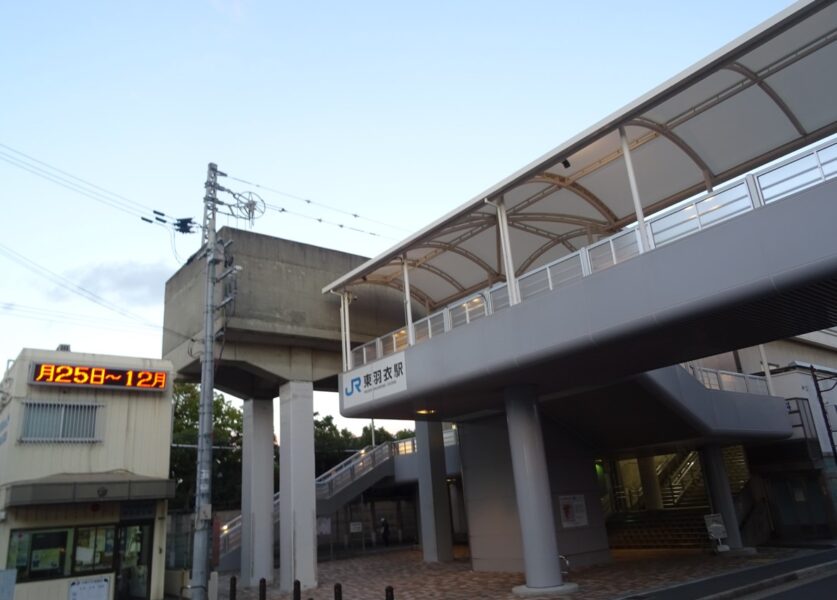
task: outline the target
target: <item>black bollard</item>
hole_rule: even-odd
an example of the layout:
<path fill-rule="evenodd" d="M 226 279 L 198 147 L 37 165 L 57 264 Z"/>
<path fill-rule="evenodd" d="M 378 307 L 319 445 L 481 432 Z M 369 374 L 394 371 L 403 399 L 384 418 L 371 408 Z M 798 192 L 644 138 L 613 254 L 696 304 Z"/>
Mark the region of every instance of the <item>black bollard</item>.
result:
<path fill-rule="evenodd" d="M 237 580 L 233 575 L 230 579 L 229 600 L 236 600 L 237 594 L 237 588 L 236 590 Z"/>
<path fill-rule="evenodd" d="M 394 600 L 394 588 L 391 586 L 387 586 L 385 589 L 385 600 Z"/>
<path fill-rule="evenodd" d="M 299 581 L 298 580 L 294 580 L 293 587 L 293 600 L 301 600 L 301 585 Z"/>
<path fill-rule="evenodd" d="M 265 578 L 261 578 L 259 582 L 259 600 L 266 600 L 266 582 Z"/>
<path fill-rule="evenodd" d="M 334 600 L 343 600 L 342 589 L 342 585 L 339 583 L 335 583 L 334 586 Z"/>

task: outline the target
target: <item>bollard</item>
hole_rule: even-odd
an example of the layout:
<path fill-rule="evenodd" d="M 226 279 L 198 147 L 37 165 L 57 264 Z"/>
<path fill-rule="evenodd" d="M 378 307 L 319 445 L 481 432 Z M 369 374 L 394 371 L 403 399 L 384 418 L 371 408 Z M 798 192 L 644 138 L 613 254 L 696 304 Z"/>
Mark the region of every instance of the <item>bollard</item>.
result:
<path fill-rule="evenodd" d="M 294 580 L 293 587 L 293 600 L 301 600 L 301 585 L 299 581 L 300 580 Z"/>
<path fill-rule="evenodd" d="M 231 576 L 230 581 L 229 596 L 229 600 L 236 600 L 237 594 L 236 586 L 237 584 L 237 580 L 235 576 Z"/>
<path fill-rule="evenodd" d="M 391 586 L 387 586 L 385 589 L 385 600 L 394 600 L 394 588 Z"/>
<path fill-rule="evenodd" d="M 334 600 L 341 600 L 343 599 L 342 592 L 342 585 L 339 583 L 335 583 L 334 586 Z"/>
<path fill-rule="evenodd" d="M 265 578 L 261 578 L 259 582 L 259 600 L 266 600 L 266 582 Z"/>

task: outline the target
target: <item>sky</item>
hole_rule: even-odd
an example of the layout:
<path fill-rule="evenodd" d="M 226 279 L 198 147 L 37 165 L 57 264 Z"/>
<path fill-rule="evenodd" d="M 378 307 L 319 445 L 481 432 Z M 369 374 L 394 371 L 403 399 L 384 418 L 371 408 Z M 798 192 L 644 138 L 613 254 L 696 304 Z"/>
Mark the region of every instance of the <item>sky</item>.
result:
<path fill-rule="evenodd" d="M 674 2 L 653 0 L 586 2 L 535 1 L 301 2 L 231 0 L 30 2 L 6 2 L 0 12 L 0 231 L 0 360 L 14 359 L 23 347 L 51 349 L 64 342 L 81 352 L 160 357 L 164 283 L 200 245 L 200 235 L 174 234 L 170 226 L 141 221 L 156 209 L 171 218 L 200 218 L 207 163 L 246 183 L 229 179 L 220 183 L 238 192 L 257 191 L 272 208 L 252 223 L 220 216 L 219 224 L 367 256 L 376 255 L 785 8 L 788 0 Z M 314 409 L 357 433 L 368 421 L 339 418 L 336 394 L 317 394 Z M 404 427 L 404 422 L 382 422 L 391 432 Z"/>

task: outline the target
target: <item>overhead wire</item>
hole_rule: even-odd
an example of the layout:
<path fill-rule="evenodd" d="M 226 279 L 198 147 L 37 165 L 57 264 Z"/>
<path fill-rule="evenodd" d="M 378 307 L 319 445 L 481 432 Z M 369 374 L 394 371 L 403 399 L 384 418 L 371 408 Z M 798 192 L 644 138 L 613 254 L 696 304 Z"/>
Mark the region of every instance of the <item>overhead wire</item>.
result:
<path fill-rule="evenodd" d="M 380 220 L 374 219 L 321 202 L 283 191 L 261 184 L 233 176 L 227 175 L 228 179 L 232 180 L 264 190 L 272 193 L 302 202 L 308 205 L 319 207 L 357 219 L 366 221 L 394 229 L 410 233 L 409 229 L 388 223 Z M 362 231 L 364 234 L 369 232 Z"/>
<path fill-rule="evenodd" d="M 0 242 L 0 253 L 13 262 L 34 273 L 51 281 L 60 287 L 124 317 L 131 319 L 147 326 L 158 328 L 184 339 L 191 339 L 192 336 L 155 324 L 143 317 L 131 312 L 87 289 L 48 269 L 5 245 Z"/>

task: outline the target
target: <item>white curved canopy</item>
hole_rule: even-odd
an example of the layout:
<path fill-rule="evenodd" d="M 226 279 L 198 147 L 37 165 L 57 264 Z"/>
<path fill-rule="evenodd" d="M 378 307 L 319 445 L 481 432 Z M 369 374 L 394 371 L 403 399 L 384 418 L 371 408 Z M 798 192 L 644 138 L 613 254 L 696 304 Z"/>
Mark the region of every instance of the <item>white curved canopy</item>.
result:
<path fill-rule="evenodd" d="M 430 311 L 504 279 L 496 210 L 491 203 L 502 199 L 507 211 L 514 268 L 518 275 L 616 232 L 637 221 L 618 132 L 624 128 L 646 216 L 837 132 L 837 5 L 834 0 L 802 0 L 593 127 L 560 146 L 412 236 L 324 288 L 324 293 L 373 284 L 403 289 L 402 260 L 408 261 L 411 295 Z"/>

